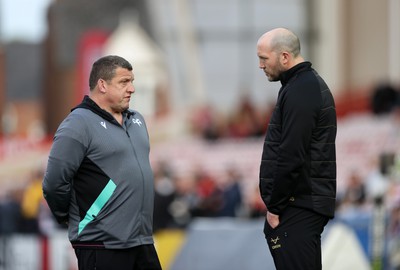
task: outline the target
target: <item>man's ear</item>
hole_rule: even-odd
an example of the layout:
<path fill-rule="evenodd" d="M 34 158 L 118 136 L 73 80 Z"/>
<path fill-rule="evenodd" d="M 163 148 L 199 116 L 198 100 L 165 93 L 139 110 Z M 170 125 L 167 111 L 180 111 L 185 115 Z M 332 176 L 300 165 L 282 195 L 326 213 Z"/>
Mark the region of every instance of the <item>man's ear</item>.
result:
<path fill-rule="evenodd" d="M 107 84 L 105 80 L 101 79 L 99 79 L 97 83 L 99 90 L 102 93 L 106 93 L 107 91 Z"/>
<path fill-rule="evenodd" d="M 280 56 L 281 62 L 283 65 L 287 65 L 287 64 L 290 60 L 291 55 L 287 52 L 286 51 L 282 52 Z"/>

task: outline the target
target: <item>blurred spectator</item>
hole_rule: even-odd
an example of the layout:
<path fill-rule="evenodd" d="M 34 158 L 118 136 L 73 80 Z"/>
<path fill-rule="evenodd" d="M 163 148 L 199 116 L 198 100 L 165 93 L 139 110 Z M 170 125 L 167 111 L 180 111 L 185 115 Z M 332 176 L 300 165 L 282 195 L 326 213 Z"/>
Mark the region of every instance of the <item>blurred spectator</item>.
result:
<path fill-rule="evenodd" d="M 262 199 L 260 195 L 259 187 L 257 186 L 256 186 L 251 194 L 249 201 L 249 217 L 251 218 L 266 217 L 267 212 L 265 204 Z"/>
<path fill-rule="evenodd" d="M 400 239 L 400 201 L 399 201 L 397 206 L 392 209 L 390 213 L 389 224 L 388 228 L 388 232 L 390 237 L 399 237 L 399 241 Z"/>
<path fill-rule="evenodd" d="M 400 200 L 397 207 L 393 208 L 390 214 L 389 221 L 388 232 L 388 236 L 389 242 L 388 240 L 389 252 L 389 260 L 391 268 L 391 269 L 398 270 L 400 269 Z"/>
<path fill-rule="evenodd" d="M 180 175 L 175 177 L 174 181 L 176 190 L 175 198 L 171 203 L 168 208 L 169 211 L 173 217 L 174 224 L 179 228 L 184 228 L 189 225 L 193 217 L 193 214 L 199 203 L 199 198 L 196 192 L 196 186 L 193 177 Z"/>
<path fill-rule="evenodd" d="M 366 189 L 365 185 L 364 180 L 360 175 L 358 172 L 354 171 L 350 176 L 350 177 L 347 183 L 347 187 L 344 195 L 343 202 L 344 206 L 349 204 L 355 206 L 361 206 L 365 203 L 366 197 Z"/>
<path fill-rule="evenodd" d="M 386 167 L 381 162 L 385 159 L 379 158 L 372 158 L 370 165 L 370 169 L 365 180 L 366 190 L 367 199 L 371 202 L 384 198 L 389 186 L 388 177 L 387 179 L 386 172 L 387 172 Z"/>
<path fill-rule="evenodd" d="M 213 106 L 209 105 L 196 109 L 192 114 L 191 121 L 192 132 L 209 141 L 215 141 L 224 138 L 244 138 L 264 136 L 270 116 L 274 107 L 273 104 L 269 104 L 262 110 L 255 107 L 249 96 L 245 95 L 241 100 L 236 110 L 226 116 L 217 111 Z"/>
<path fill-rule="evenodd" d="M 22 228 L 22 232 L 31 233 L 40 233 L 39 226 L 39 214 L 41 203 L 43 199 L 42 186 L 42 182 L 43 172 L 40 170 L 38 170 L 33 173 L 32 177 L 29 181 L 28 185 L 24 191 L 22 197 L 21 207 L 21 211 L 23 219 Z"/>
<path fill-rule="evenodd" d="M 55 219 L 51 212 L 51 211 L 47 203 L 43 200 L 41 200 L 39 208 L 38 219 L 39 230 L 42 235 L 46 236 L 50 236 L 57 229 L 66 229 L 68 228 L 66 224 L 58 224 Z"/>
<path fill-rule="evenodd" d="M 373 91 L 371 104 L 372 110 L 375 114 L 385 114 L 391 112 L 395 106 L 399 106 L 399 94 L 393 86 L 389 84 L 383 84 L 376 86 L 376 87 Z"/>
<path fill-rule="evenodd" d="M 216 140 L 224 136 L 225 124 L 226 121 L 224 119 L 219 113 L 217 113 L 211 105 L 207 105 L 196 109 L 192 116 L 191 122 L 191 126 L 194 133 L 201 135 L 204 139 L 212 141 Z"/>
<path fill-rule="evenodd" d="M 160 162 L 154 169 L 155 192 L 154 207 L 154 212 L 153 221 L 154 225 L 153 228 L 155 232 L 158 230 L 167 228 L 174 227 L 173 217 L 170 211 L 170 205 L 174 200 L 176 195 L 175 186 L 171 178 L 171 174 L 168 168 L 166 163 Z"/>
<path fill-rule="evenodd" d="M 220 209 L 222 205 L 222 191 L 218 187 L 215 180 L 212 175 L 200 168 L 196 168 L 194 175 L 196 185 L 197 195 L 199 198 L 199 202 L 197 206 L 193 211 L 193 215 L 197 217 L 213 217 L 217 216 Z"/>
<path fill-rule="evenodd" d="M 262 115 L 260 111 L 255 108 L 248 95 L 245 95 L 240 101 L 237 111 L 232 114 L 229 124 L 229 136 L 237 138 L 256 137 L 264 135 L 265 129 L 263 124 L 265 120 Z"/>
<path fill-rule="evenodd" d="M 238 170 L 233 167 L 229 167 L 227 171 L 227 177 L 225 181 L 221 184 L 222 202 L 219 210 L 217 216 L 235 217 L 239 215 L 238 214 L 242 205 L 242 193 L 240 184 L 242 180 L 242 176 L 240 174 Z"/>
<path fill-rule="evenodd" d="M 0 198 L 0 235 L 5 234 L 10 234 L 19 232 L 21 220 L 22 219 L 20 210 L 21 192 L 19 189 L 14 189 L 5 193 L 5 195 L 3 199 Z"/>

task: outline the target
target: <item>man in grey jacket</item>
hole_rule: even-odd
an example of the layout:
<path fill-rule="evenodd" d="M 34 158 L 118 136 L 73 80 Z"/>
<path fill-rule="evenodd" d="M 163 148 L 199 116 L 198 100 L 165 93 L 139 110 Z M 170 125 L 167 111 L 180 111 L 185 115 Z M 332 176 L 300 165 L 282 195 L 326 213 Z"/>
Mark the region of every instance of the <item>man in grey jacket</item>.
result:
<path fill-rule="evenodd" d="M 43 183 L 44 196 L 51 210 L 58 222 L 68 224 L 69 238 L 77 256 L 79 269 L 160 270 L 161 268 L 152 237 L 153 205 L 153 175 L 149 159 L 149 137 L 144 119 L 140 113 L 129 109 L 130 98 L 135 91 L 133 84 L 134 76 L 131 64 L 120 56 L 106 56 L 97 60 L 93 65 L 89 78 L 90 94 L 84 98 L 81 104 L 74 108 L 58 128 L 54 138 Z"/>

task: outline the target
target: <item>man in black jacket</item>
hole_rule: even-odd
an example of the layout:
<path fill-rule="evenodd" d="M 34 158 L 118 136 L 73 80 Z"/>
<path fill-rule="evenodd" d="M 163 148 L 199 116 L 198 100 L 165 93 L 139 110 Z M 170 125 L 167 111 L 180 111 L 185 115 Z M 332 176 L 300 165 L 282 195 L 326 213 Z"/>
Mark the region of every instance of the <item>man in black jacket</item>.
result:
<path fill-rule="evenodd" d="M 300 43 L 298 37 L 289 30 L 282 28 L 277 28 L 262 35 L 257 44 L 257 54 L 259 58 L 259 67 L 263 70 L 270 81 L 280 81 L 282 85 L 278 95 L 277 103 L 269 124 L 264 144 L 260 169 L 260 192 L 268 211 L 264 228 L 264 233 L 277 269 L 313 270 L 322 268 L 321 259 L 321 234 L 329 219 L 334 217 L 336 190 L 336 161 L 335 150 L 336 128 L 336 111 L 333 97 L 326 83 L 311 66 L 311 62 L 306 62 L 300 54 Z"/>

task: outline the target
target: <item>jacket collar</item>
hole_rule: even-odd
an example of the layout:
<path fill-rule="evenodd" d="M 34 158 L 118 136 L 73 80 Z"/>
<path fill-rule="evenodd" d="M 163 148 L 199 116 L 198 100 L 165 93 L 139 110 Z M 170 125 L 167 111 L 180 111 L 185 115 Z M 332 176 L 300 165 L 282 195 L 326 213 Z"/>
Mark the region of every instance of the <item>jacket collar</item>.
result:
<path fill-rule="evenodd" d="M 284 72 L 280 75 L 280 79 L 282 86 L 284 86 L 296 75 L 301 72 L 305 70 L 310 70 L 312 65 L 310 62 L 306 61 L 298 64 L 288 70 Z"/>
<path fill-rule="evenodd" d="M 109 121 L 111 122 L 116 121 L 114 117 L 108 112 L 102 109 L 87 95 L 85 95 L 81 103 L 75 107 L 70 111 L 72 111 L 78 108 L 81 108 L 90 110 L 104 119 Z M 128 119 L 135 114 L 134 112 L 127 109 L 123 113 L 123 115 L 127 117 Z"/>

